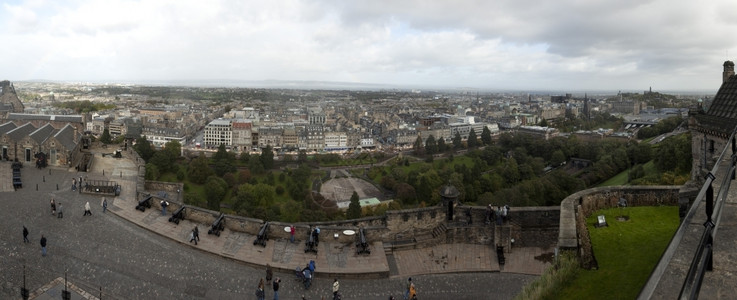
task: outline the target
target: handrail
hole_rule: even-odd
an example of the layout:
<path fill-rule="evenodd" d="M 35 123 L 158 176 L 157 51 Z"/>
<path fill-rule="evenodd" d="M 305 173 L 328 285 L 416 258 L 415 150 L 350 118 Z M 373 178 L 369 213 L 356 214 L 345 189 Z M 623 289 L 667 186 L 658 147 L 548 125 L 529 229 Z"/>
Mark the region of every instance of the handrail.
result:
<path fill-rule="evenodd" d="M 689 225 L 694 217 L 701 201 L 709 194 L 707 204 L 707 222 L 712 224 L 712 211 L 708 211 L 713 209 L 713 189 L 712 184 L 715 179 L 715 175 L 719 171 L 720 163 L 724 158 L 728 148 L 726 144 L 721 152 L 717 161 L 710 172 L 706 176 L 705 182 L 677 230 L 671 239 L 668 246 L 650 275 L 647 281 L 638 295 L 638 299 L 649 299 L 652 295 L 671 261 L 685 234 Z M 737 125 L 732 131 L 730 137 L 726 140 L 731 141 L 732 155 L 732 166 L 725 176 L 725 178 L 735 178 L 735 171 L 734 167 L 735 163 L 735 154 L 736 150 L 735 137 L 737 133 Z M 718 212 L 717 218 L 721 217 L 721 208 Z M 708 247 L 709 255 L 712 247 Z M 694 257 L 694 260 L 699 259 L 699 257 Z M 699 280 L 698 284 L 699 288 L 701 283 Z M 720 196 L 722 193 L 720 187 Z"/>
<path fill-rule="evenodd" d="M 707 204 L 707 220 L 704 224 L 705 228 L 688 272 L 680 293 L 680 299 L 697 299 L 702 281 L 706 271 L 712 271 L 712 265 L 713 242 L 721 216 L 721 210 L 730 187 L 732 178 L 728 174 L 734 174 L 735 168 L 735 156 L 733 153 L 730 169 L 725 175 L 717 199 L 715 206 L 711 215 Z"/>

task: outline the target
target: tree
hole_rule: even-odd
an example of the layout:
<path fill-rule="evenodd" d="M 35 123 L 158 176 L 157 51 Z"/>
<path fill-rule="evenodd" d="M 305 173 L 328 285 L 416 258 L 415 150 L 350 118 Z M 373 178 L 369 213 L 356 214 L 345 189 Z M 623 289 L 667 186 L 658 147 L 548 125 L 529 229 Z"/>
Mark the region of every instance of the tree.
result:
<path fill-rule="evenodd" d="M 566 160 L 565 156 L 562 150 L 557 150 L 553 152 L 553 153 L 550 160 L 550 165 L 554 166 L 558 166 L 565 162 Z"/>
<path fill-rule="evenodd" d="M 224 144 L 220 144 L 216 153 L 212 157 L 214 161 L 220 160 L 224 160 L 228 158 L 228 154 L 226 148 Z"/>
<path fill-rule="evenodd" d="M 227 191 L 227 184 L 222 178 L 215 176 L 209 176 L 205 185 L 205 189 L 207 190 L 206 196 L 209 209 L 219 211 L 220 207 L 220 201 L 225 195 Z"/>
<path fill-rule="evenodd" d="M 467 145 L 468 143 L 468 148 L 471 149 L 476 147 L 478 143 L 477 136 L 473 127 L 469 133 L 468 140 Z"/>
<path fill-rule="evenodd" d="M 235 156 L 231 153 L 227 152 L 225 145 L 221 144 L 218 149 L 218 150 L 213 157 L 214 163 L 214 171 L 218 176 L 222 176 L 226 173 L 231 172 L 236 172 L 235 161 Z"/>
<path fill-rule="evenodd" d="M 437 144 L 433 135 L 429 135 L 425 143 L 425 149 L 427 153 L 427 154 L 432 155 L 438 152 L 437 149 Z"/>
<path fill-rule="evenodd" d="M 444 138 L 441 137 L 437 139 L 437 151 L 440 153 L 442 153 L 446 151 L 447 150 L 447 146 L 445 143 L 445 142 Z"/>
<path fill-rule="evenodd" d="M 165 151 L 158 151 L 154 153 L 154 154 L 149 160 L 148 162 L 156 166 L 161 173 L 165 173 L 169 171 L 172 166 L 172 162 L 169 157 L 167 152 Z"/>
<path fill-rule="evenodd" d="M 413 151 L 415 155 L 421 155 L 424 153 L 423 142 L 421 136 L 418 135 L 413 145 Z"/>
<path fill-rule="evenodd" d="M 189 179 L 194 183 L 203 184 L 206 182 L 208 177 L 215 173 L 213 171 L 210 167 L 207 159 L 202 152 L 201 155 L 191 161 L 189 165 L 188 172 Z"/>
<path fill-rule="evenodd" d="M 417 201 L 416 193 L 414 187 L 406 183 L 400 183 L 396 185 L 396 195 L 399 200 L 404 204 L 415 204 Z"/>
<path fill-rule="evenodd" d="M 264 168 L 261 161 L 260 156 L 256 155 L 251 155 L 248 164 L 248 168 L 250 169 L 253 174 L 260 174 L 264 172 Z"/>
<path fill-rule="evenodd" d="M 244 152 L 241 152 L 239 159 L 242 162 L 240 163 L 246 164 L 248 163 L 250 159 L 250 154 L 246 151 L 242 151 Z"/>
<path fill-rule="evenodd" d="M 151 146 L 150 142 L 147 140 L 145 136 L 141 136 L 136 140 L 136 144 L 134 148 L 139 155 L 144 161 L 148 161 L 153 155 L 155 151 Z"/>
<path fill-rule="evenodd" d="M 100 141 L 104 144 L 109 144 L 112 142 L 110 134 L 108 128 L 105 128 L 100 138 Z"/>
<path fill-rule="evenodd" d="M 301 150 L 298 152 L 298 156 L 297 159 L 298 163 L 303 163 L 307 161 L 307 154 L 306 150 Z"/>
<path fill-rule="evenodd" d="M 243 184 L 238 187 L 235 199 L 235 208 L 237 211 L 243 209 L 252 210 L 258 207 L 261 208 L 267 208 L 275 204 L 276 193 L 274 187 L 263 183 L 259 183 L 254 185 L 250 184 Z"/>
<path fill-rule="evenodd" d="M 262 153 L 261 153 L 260 157 L 259 157 L 263 167 L 265 170 L 269 170 L 273 168 L 274 160 L 273 161 L 274 155 L 273 150 L 271 146 L 267 144 L 267 147 L 262 149 Z"/>
<path fill-rule="evenodd" d="M 490 129 L 486 126 L 484 126 L 481 135 L 481 139 L 483 144 L 489 146 L 487 145 L 491 145 L 492 141 L 491 133 Z"/>
<path fill-rule="evenodd" d="M 145 174 L 145 179 L 148 180 L 155 180 L 159 178 L 160 174 L 160 172 L 157 166 L 152 163 L 147 163 L 145 166 L 146 173 Z"/>
<path fill-rule="evenodd" d="M 182 147 L 179 141 L 174 140 L 167 142 L 164 146 L 164 151 L 166 151 L 169 155 L 172 165 L 181 155 L 181 151 Z"/>
<path fill-rule="evenodd" d="M 361 207 L 359 202 L 359 198 L 358 193 L 354 191 L 350 199 L 350 203 L 348 208 L 346 212 L 346 215 L 347 219 L 356 219 L 361 217 Z"/>
<path fill-rule="evenodd" d="M 462 144 L 462 138 L 459 132 L 456 132 L 456 133 L 452 140 L 454 149 L 461 149 L 463 145 Z"/>

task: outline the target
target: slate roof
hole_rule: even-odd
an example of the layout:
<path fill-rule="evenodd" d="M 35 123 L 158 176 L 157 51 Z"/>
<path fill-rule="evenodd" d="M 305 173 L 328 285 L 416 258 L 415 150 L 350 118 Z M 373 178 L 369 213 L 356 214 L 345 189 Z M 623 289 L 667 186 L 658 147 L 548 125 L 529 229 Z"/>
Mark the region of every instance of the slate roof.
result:
<path fill-rule="evenodd" d="M 36 130 L 36 127 L 34 126 L 30 123 L 26 123 L 26 124 L 20 126 L 14 129 L 7 132 L 8 136 L 13 140 L 17 141 L 23 138 L 31 133 Z"/>
<path fill-rule="evenodd" d="M 41 144 L 46 140 L 53 134 L 55 129 L 54 128 L 51 124 L 47 124 L 43 126 L 34 131 L 30 134 L 29 133 L 30 138 L 34 140 L 36 143 Z"/>
<path fill-rule="evenodd" d="M 54 136 L 57 141 L 62 144 L 65 148 L 71 150 L 76 148 L 77 142 L 75 139 L 75 133 L 74 135 L 75 128 L 69 124 L 67 125 L 57 132 Z"/>
<path fill-rule="evenodd" d="M 4 134 L 18 127 L 15 125 L 15 123 L 11 122 L 7 122 L 5 123 L 0 125 L 0 135 Z"/>
<path fill-rule="evenodd" d="M 728 136 L 737 125 L 737 76 L 733 75 L 726 80 L 721 86 L 707 112 L 695 115 L 701 127 L 706 130 L 719 132 Z"/>
<path fill-rule="evenodd" d="M 71 122 L 80 123 L 83 121 L 83 117 L 80 115 L 52 115 L 32 114 L 14 113 L 10 113 L 7 118 L 9 120 L 43 120 L 48 121 Z"/>

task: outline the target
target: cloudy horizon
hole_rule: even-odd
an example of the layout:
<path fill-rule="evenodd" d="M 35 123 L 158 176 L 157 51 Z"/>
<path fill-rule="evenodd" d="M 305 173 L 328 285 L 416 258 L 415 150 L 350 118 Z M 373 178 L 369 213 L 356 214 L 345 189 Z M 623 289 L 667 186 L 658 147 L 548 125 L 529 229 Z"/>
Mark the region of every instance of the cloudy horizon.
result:
<path fill-rule="evenodd" d="M 5 42 L 0 53 L 3 79 L 14 81 L 37 80 L 105 82 L 246 81 L 306 81 L 403 86 L 513 90 L 648 90 L 717 90 L 721 83 L 722 63 L 737 54 L 734 40 L 728 38 L 737 24 L 737 2 L 719 1 L 697 2 L 665 0 L 585 2 L 569 0 L 551 1 L 331 1 L 161 1 L 56 1 L 30 0 L 3 2 L 0 7 L 1 39 Z"/>

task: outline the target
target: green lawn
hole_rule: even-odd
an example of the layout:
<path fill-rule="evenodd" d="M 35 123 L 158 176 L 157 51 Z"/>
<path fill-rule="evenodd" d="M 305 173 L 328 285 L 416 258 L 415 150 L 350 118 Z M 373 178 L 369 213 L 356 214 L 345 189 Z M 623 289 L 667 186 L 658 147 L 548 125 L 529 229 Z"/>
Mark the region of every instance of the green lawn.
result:
<path fill-rule="evenodd" d="M 627 185 L 628 183 L 627 181 L 628 177 L 629 169 L 618 174 L 604 182 L 598 185 L 597 187 Z M 643 167 L 645 171 L 645 176 L 657 173 L 657 171 L 655 168 L 654 162 L 655 161 L 651 160 L 644 164 Z"/>
<path fill-rule="evenodd" d="M 587 223 L 599 268 L 598 270 L 580 270 L 576 279 L 570 282 L 554 299 L 635 299 L 666 247 L 679 224 L 678 210 L 677 206 L 660 206 L 658 207 L 632 207 L 623 209 L 615 208 L 598 211 L 587 219 Z M 594 228 L 597 216 L 604 214 L 609 227 Z M 618 221 L 616 217 L 623 214 L 629 215 L 630 220 L 624 222 Z"/>

